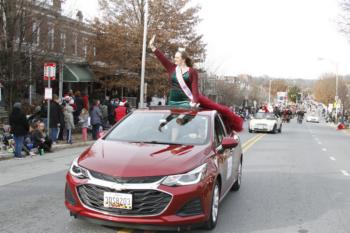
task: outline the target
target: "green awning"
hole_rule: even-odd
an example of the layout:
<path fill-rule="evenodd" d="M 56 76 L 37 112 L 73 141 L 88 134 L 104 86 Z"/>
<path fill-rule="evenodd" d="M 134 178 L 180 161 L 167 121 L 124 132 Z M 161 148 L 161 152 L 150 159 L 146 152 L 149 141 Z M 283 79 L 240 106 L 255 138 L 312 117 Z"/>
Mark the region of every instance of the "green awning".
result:
<path fill-rule="evenodd" d="M 88 65 L 84 64 L 66 64 L 64 65 L 63 76 L 63 81 L 66 82 L 92 82 L 94 79 L 94 75 Z"/>

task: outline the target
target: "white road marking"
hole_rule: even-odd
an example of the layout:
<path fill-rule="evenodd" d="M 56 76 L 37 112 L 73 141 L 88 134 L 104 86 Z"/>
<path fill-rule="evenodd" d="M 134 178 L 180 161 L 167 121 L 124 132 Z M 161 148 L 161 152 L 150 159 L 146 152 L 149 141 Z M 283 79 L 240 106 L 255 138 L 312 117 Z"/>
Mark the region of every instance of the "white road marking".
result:
<path fill-rule="evenodd" d="M 330 156 L 330 158 L 329 156 L 330 160 L 335 161 L 336 159 L 334 157 Z"/>
<path fill-rule="evenodd" d="M 345 170 L 341 170 L 342 174 L 345 176 L 350 176 L 350 174 L 346 171 Z"/>
<path fill-rule="evenodd" d="M 318 144 L 321 145 L 322 145 L 322 142 L 318 141 Z"/>
<path fill-rule="evenodd" d="M 323 150 L 324 152 L 328 150 L 326 148 L 322 148 L 322 152 Z"/>

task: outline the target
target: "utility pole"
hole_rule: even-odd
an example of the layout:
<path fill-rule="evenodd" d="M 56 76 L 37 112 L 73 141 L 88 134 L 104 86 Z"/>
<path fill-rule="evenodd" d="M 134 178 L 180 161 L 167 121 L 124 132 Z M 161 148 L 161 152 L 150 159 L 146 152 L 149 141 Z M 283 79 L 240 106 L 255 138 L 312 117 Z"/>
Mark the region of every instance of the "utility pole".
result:
<path fill-rule="evenodd" d="M 32 105 L 32 45 L 30 45 L 29 48 L 29 104 Z"/>
<path fill-rule="evenodd" d="M 143 40 L 142 59 L 141 76 L 140 95 L 140 108 L 144 108 L 144 88 L 145 82 L 144 84 L 145 75 L 145 71 L 146 53 L 146 48 L 147 32 L 147 28 L 148 10 L 148 0 L 145 0 L 145 7 L 144 12 L 145 10 L 144 19 L 144 23 Z"/>
<path fill-rule="evenodd" d="M 64 59 L 63 54 L 62 54 L 59 67 L 59 99 L 61 100 L 63 96 L 63 73 Z"/>

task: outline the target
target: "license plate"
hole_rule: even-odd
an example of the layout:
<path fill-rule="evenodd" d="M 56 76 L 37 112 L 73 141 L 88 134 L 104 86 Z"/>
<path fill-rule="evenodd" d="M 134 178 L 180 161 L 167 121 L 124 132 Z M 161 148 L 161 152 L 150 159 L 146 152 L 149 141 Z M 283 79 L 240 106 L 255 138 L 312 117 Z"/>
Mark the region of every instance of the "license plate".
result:
<path fill-rule="evenodd" d="M 104 192 L 104 207 L 112 208 L 125 209 L 132 209 L 132 194 L 117 193 L 109 192 Z"/>

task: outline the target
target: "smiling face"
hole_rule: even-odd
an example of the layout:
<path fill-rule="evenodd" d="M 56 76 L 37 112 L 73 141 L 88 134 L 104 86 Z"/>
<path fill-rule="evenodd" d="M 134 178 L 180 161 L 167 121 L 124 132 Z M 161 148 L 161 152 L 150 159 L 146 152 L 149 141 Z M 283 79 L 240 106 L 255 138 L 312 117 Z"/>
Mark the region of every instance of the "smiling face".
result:
<path fill-rule="evenodd" d="M 38 127 L 41 132 L 42 130 L 42 133 L 45 129 L 45 124 L 44 123 L 40 123 Z"/>
<path fill-rule="evenodd" d="M 174 59 L 175 64 L 177 65 L 181 65 L 185 64 L 185 60 L 183 59 L 181 54 L 180 52 L 176 52 Z"/>

